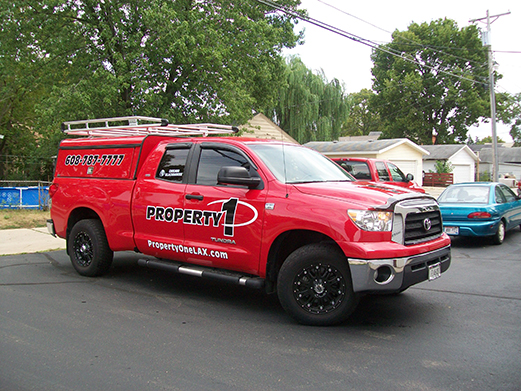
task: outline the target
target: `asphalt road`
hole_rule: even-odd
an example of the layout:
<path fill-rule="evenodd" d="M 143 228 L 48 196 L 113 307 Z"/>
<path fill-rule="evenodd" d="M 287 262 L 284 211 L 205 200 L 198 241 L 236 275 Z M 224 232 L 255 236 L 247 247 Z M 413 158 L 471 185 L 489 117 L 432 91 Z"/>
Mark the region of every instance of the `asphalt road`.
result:
<path fill-rule="evenodd" d="M 76 275 L 64 251 L 0 257 L 0 390 L 388 390 L 520 390 L 521 383 L 521 231 L 508 232 L 504 245 L 495 246 L 482 241 L 454 240 L 452 267 L 439 280 L 418 285 L 397 296 L 370 296 L 363 298 L 357 310 L 345 325 L 327 328 L 307 327 L 296 324 L 284 313 L 275 297 L 242 287 L 220 284 L 139 267 L 134 253 L 118 253 L 110 274 L 94 280 Z"/>

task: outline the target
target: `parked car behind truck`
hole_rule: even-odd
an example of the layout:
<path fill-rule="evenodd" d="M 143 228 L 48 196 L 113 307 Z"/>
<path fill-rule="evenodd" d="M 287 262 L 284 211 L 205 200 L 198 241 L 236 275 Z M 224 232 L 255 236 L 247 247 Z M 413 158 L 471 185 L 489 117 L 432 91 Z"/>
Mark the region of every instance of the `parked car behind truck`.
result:
<path fill-rule="evenodd" d="M 521 226 L 521 198 L 515 195 L 513 191 L 505 184 L 493 182 L 472 182 L 449 185 L 438 198 L 443 220 L 445 225 L 444 229 L 446 233 L 452 236 L 483 237 L 490 237 L 495 244 L 502 244 L 508 230 Z"/>
<path fill-rule="evenodd" d="M 236 137 L 199 137 L 212 132 L 232 131 L 229 127 L 207 125 L 176 126 L 155 118 L 134 117 L 70 122 L 64 124 L 66 132 L 93 137 L 63 140 L 59 148 L 55 176 L 50 192 L 52 199 L 51 220 L 47 223 L 51 232 L 67 240 L 67 250 L 76 271 L 85 276 L 97 276 L 109 271 L 114 251 L 133 250 L 145 255 L 139 265 L 263 289 L 268 293 L 276 292 L 283 307 L 298 322 L 313 325 L 330 325 L 344 321 L 354 309 L 361 294 L 370 292 L 387 293 L 400 292 L 414 284 L 438 278 L 450 266 L 450 238 L 444 233 L 437 201 L 430 196 L 405 190 L 353 182 L 344 170 L 317 152 L 301 146 L 272 140 L 245 139 Z M 132 125 L 119 125 L 128 119 Z"/>
<path fill-rule="evenodd" d="M 405 175 L 396 164 L 389 161 L 380 159 L 356 157 L 348 158 L 335 158 L 331 159 L 347 171 L 359 181 L 370 181 L 390 185 L 398 186 L 423 193 L 426 193 L 423 188 L 414 182 L 414 176 L 410 174 Z"/>

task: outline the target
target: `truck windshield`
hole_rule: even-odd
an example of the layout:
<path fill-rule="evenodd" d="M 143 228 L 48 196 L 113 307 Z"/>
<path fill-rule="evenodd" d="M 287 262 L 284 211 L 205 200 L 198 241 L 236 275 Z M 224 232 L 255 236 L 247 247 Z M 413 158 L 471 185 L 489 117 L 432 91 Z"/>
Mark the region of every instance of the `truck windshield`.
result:
<path fill-rule="evenodd" d="M 266 165 L 277 179 L 283 183 L 288 183 L 293 184 L 297 183 L 318 182 L 343 181 L 353 181 L 353 179 L 347 172 L 331 161 L 319 153 L 305 147 L 295 145 L 283 144 L 250 144 L 249 146 Z"/>

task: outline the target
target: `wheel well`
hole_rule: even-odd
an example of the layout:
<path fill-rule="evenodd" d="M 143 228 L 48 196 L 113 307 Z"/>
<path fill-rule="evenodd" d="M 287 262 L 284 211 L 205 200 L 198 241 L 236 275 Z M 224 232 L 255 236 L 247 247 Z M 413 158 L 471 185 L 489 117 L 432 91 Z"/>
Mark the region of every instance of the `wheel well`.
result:
<path fill-rule="evenodd" d="M 75 224 L 79 221 L 85 219 L 94 219 L 101 220 L 98 214 L 91 209 L 87 208 L 76 208 L 70 215 L 67 222 L 67 226 L 66 239 L 68 244 L 68 238 L 71 231 Z"/>
<path fill-rule="evenodd" d="M 328 243 L 336 247 L 341 251 L 341 249 L 335 241 L 328 236 L 318 232 L 305 230 L 295 230 L 283 233 L 276 239 L 271 247 L 266 268 L 266 280 L 269 282 L 268 287 L 276 285 L 277 277 L 280 269 L 283 263 L 290 254 L 297 249 L 306 245 L 314 243 Z"/>

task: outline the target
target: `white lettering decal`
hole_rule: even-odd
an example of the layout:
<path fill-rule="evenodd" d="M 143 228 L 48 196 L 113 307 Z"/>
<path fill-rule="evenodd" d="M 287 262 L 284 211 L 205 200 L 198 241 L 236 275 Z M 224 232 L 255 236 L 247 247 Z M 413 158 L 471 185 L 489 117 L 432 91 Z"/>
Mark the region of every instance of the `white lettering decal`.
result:
<path fill-rule="evenodd" d="M 149 220 L 169 222 L 200 226 L 209 226 L 218 227 L 222 224 L 224 228 L 224 236 L 229 237 L 233 237 L 235 228 L 249 225 L 256 221 L 258 217 L 258 212 L 255 207 L 245 202 L 241 201 L 236 198 L 231 198 L 227 200 L 218 200 L 210 203 L 207 205 L 222 204 L 220 211 L 204 210 L 175 208 L 149 205 L 146 209 L 146 219 Z M 253 216 L 250 220 L 243 222 L 236 222 L 237 213 L 237 209 L 242 206 L 252 210 Z"/>
<path fill-rule="evenodd" d="M 151 240 L 147 240 L 148 247 L 158 249 L 162 251 L 171 251 L 177 253 L 184 253 L 201 256 L 213 258 L 228 259 L 228 253 L 224 251 L 216 251 L 205 248 L 190 246 L 177 245 L 169 243 L 157 242 Z"/>

